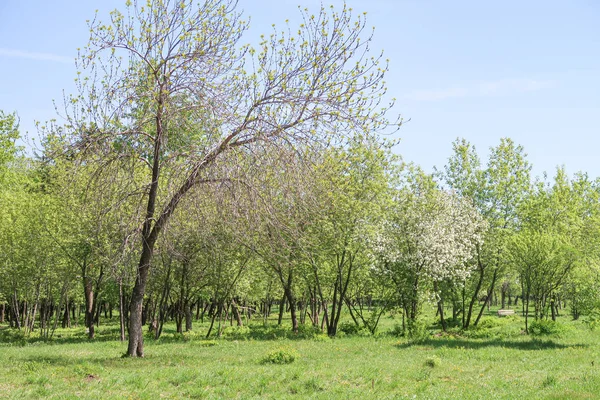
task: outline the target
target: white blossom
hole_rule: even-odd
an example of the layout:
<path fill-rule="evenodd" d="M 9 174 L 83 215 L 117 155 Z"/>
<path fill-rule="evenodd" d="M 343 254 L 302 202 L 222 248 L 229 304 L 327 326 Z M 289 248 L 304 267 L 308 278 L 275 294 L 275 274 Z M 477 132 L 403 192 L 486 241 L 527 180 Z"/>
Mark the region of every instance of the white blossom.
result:
<path fill-rule="evenodd" d="M 474 257 L 476 246 L 482 243 L 487 224 L 469 199 L 459 197 L 456 193 L 433 190 L 427 193 L 409 196 L 398 200 L 398 209 L 394 219 L 385 221 L 371 246 L 374 257 L 378 262 L 375 267 L 383 274 L 403 273 L 397 269 L 408 268 L 421 276 L 425 276 L 435 281 L 450 280 L 462 283 L 471 273 L 474 264 L 469 261 Z"/>

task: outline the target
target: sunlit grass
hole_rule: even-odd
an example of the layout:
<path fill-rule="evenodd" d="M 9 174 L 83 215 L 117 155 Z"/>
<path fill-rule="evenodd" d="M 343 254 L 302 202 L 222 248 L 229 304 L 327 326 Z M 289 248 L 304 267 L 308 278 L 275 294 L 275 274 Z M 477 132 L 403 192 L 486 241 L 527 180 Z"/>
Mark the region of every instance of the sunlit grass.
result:
<path fill-rule="evenodd" d="M 352 336 L 330 339 L 307 328 L 298 335 L 288 333 L 288 327 L 264 326 L 260 323 L 244 329 L 228 329 L 222 339 L 205 340 L 206 327 L 195 324 L 193 332 L 179 335 L 169 325 L 160 341 L 146 339 L 146 357 L 142 359 L 120 358 L 126 346 L 118 341 L 118 326 L 100 325 L 98 339 L 88 342 L 82 328 L 56 331 L 53 341 L 45 343 L 35 338 L 22 338 L 7 329 L 0 330 L 0 397 L 9 398 L 224 398 L 269 398 L 274 399 L 297 398 L 351 398 L 372 399 L 401 398 L 462 399 L 497 398 L 560 399 L 600 397 L 600 341 L 597 333 L 589 330 L 585 324 L 562 317 L 561 322 L 568 334 L 532 337 L 521 334 L 522 320 L 518 317 L 505 319 L 489 316 L 481 329 L 463 334 L 456 330 L 446 335 L 432 336 L 418 343 L 386 334 L 400 321 L 390 318 L 383 320 L 382 333 L 376 337 Z M 281 349 L 295 355 L 293 362 L 278 364 L 263 361 Z"/>

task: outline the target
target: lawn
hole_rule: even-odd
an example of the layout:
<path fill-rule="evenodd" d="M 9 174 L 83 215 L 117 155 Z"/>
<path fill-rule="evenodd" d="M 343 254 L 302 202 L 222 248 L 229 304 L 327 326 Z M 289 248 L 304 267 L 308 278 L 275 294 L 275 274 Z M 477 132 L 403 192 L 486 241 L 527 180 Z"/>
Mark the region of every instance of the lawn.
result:
<path fill-rule="evenodd" d="M 23 338 L 6 328 L 0 330 L 0 398 L 88 398 L 92 399 L 131 398 L 282 399 L 286 398 L 345 399 L 451 399 L 539 399 L 600 398 L 600 336 L 581 322 L 561 317 L 561 333 L 534 337 L 521 334 L 523 320 L 519 317 L 502 318 L 487 316 L 482 323 L 483 327 L 465 334 L 433 335 L 417 343 L 385 333 L 400 321 L 387 317 L 378 336 L 347 335 L 333 339 L 306 329 L 298 335 L 290 335 L 285 328 L 258 324 L 243 328 L 229 328 L 221 340 L 204 340 L 205 327 L 198 324 L 193 332 L 178 335 L 169 328 L 160 340 L 146 339 L 146 357 L 142 359 L 120 358 L 126 346 L 118 341 L 117 327 L 109 324 L 100 326 L 98 338 L 91 342 L 86 340 L 82 327 L 57 331 L 52 342 L 39 341 L 34 332 L 30 338 Z M 297 357 L 289 364 L 264 363 L 266 356 L 277 351 Z"/>

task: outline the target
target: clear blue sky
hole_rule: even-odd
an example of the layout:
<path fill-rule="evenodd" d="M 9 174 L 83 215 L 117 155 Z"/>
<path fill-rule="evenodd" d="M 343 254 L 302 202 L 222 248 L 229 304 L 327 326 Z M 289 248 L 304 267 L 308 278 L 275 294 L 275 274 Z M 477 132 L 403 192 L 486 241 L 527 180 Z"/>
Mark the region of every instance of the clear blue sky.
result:
<path fill-rule="evenodd" d="M 508 136 L 524 146 L 537 174 L 547 171 L 552 173 L 557 165 L 565 165 L 570 173 L 581 170 L 600 177 L 600 2 L 593 0 L 554 1 L 550 0 L 463 1 L 429 0 L 348 0 L 347 4 L 358 11 L 368 11 L 369 24 L 376 27 L 374 49 L 383 49 L 392 63 L 388 78 L 390 94 L 398 99 L 396 111 L 411 121 L 400 130 L 402 141 L 397 150 L 406 160 L 418 163 L 427 170 L 444 164 L 451 151 L 451 142 L 457 137 L 464 137 L 476 145 L 481 155 L 486 156 L 489 147 L 498 143 L 500 137 Z M 19 112 L 23 129 L 35 136 L 34 120 L 45 120 L 55 116 L 52 100 L 61 101 L 63 89 L 72 93 L 75 74 L 73 61 L 77 48 L 87 44 L 88 33 L 85 21 L 93 17 L 96 9 L 104 16 L 113 8 L 122 6 L 125 0 L 0 0 L 0 110 Z M 240 6 L 252 20 L 252 28 L 245 42 L 253 42 L 259 33 L 269 33 L 271 23 L 282 24 L 284 20 L 297 21 L 299 4 L 317 10 L 320 4 L 319 0 L 240 0 Z M 340 0 L 324 1 L 339 6 Z"/>

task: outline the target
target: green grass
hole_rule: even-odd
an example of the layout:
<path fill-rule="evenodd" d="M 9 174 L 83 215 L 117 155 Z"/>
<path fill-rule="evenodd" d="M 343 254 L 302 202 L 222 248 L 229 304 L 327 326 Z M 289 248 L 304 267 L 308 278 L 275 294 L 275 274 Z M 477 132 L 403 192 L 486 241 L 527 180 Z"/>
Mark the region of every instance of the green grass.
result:
<path fill-rule="evenodd" d="M 222 339 L 203 340 L 207 327 L 198 325 L 192 333 L 177 335 L 169 325 L 160 341 L 146 339 L 146 357 L 142 359 L 120 358 L 126 345 L 112 339 L 118 338 L 117 326 L 100 325 L 98 338 L 91 342 L 86 340 L 82 328 L 58 331 L 51 343 L 40 341 L 34 336 L 25 339 L 7 329 L 0 329 L 0 398 L 130 398 L 283 399 L 287 398 L 344 399 L 352 398 L 371 399 L 516 399 L 585 399 L 600 398 L 600 338 L 598 333 L 589 330 L 585 324 L 563 317 L 561 334 L 533 337 L 521 334 L 523 320 L 519 317 L 501 318 L 487 316 L 482 328 L 464 333 L 455 330 L 445 335 L 433 335 L 417 343 L 385 334 L 369 337 L 359 335 L 330 339 L 307 329 L 298 335 L 288 334 L 287 329 L 259 324 L 243 329 L 230 329 Z M 269 363 L 264 360 L 281 350 L 295 355 L 293 362 L 286 364 Z M 387 317 L 381 330 L 391 330 L 398 320 Z"/>

